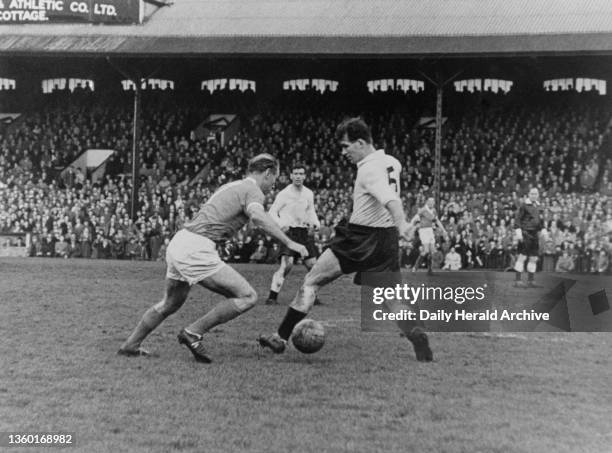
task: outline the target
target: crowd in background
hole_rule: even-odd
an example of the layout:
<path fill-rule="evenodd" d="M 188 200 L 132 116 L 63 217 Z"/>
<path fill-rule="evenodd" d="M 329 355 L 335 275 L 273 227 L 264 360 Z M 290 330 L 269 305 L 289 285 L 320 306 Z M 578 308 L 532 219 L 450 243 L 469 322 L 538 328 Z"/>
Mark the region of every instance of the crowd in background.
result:
<path fill-rule="evenodd" d="M 233 93 L 204 95 L 205 99 L 181 99 L 167 91 L 145 97 L 139 145 L 139 187 L 135 220 L 130 217 L 132 184 L 131 177 L 131 96 L 123 95 L 112 106 L 90 93 L 51 95 L 13 124 L 0 126 L 0 234 L 30 233 L 30 256 L 162 260 L 169 240 L 221 184 L 242 177 L 249 157 L 267 151 L 278 157 L 282 165 L 277 190 L 289 183 L 288 172 L 293 161 L 305 162 L 309 168 L 306 185 L 313 190 L 321 227 L 314 235 L 320 252 L 333 234 L 333 227 L 350 213 L 354 169 L 341 154 L 334 137 L 335 125 L 345 116 L 362 115 L 372 126 L 375 144 L 402 162 L 402 200 L 410 217 L 432 191 L 434 171 L 434 129 L 419 119 L 433 116 L 431 98 L 424 93 L 383 93 L 367 95 L 357 104 L 332 93 L 288 93 L 273 102 L 258 100 L 253 92 L 244 97 Z M 484 268 L 503 269 L 511 267 L 516 247 L 512 236 L 514 213 L 530 187 L 540 188 L 545 227 L 540 238 L 542 270 L 608 273 L 612 248 L 606 228 L 612 220 L 612 188 L 609 128 L 612 112 L 606 97 L 583 93 L 542 93 L 538 95 L 481 93 L 449 93 L 442 146 L 440 218 L 450 236 L 440 237 L 433 267 L 452 269 Z M 233 262 L 278 262 L 279 244 L 247 226 L 219 249 L 223 259 Z M 217 105 L 231 105 L 242 121 L 238 132 L 222 144 L 218 134 L 198 137 L 193 130 L 204 118 L 202 103 L 213 113 Z M 70 165 L 85 149 L 114 149 L 103 177 L 93 183 L 87 169 Z M 402 243 L 401 262 L 412 268 L 421 250 L 417 240 Z M 23 235 L 18 235 L 5 241 L 23 242 Z M 274 192 L 266 198 L 270 205 Z"/>

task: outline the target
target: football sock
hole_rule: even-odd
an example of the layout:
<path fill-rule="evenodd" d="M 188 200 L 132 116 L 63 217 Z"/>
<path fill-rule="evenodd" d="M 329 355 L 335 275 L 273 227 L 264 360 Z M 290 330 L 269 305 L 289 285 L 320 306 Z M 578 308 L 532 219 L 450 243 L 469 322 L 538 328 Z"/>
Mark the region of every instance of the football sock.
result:
<path fill-rule="evenodd" d="M 515 280 L 520 282 L 521 278 L 522 273 L 520 272 L 516 272 L 515 275 Z"/>
<path fill-rule="evenodd" d="M 406 320 L 396 321 L 396 324 L 401 331 L 407 336 L 408 336 L 414 327 L 425 327 L 425 323 L 418 316 L 416 320 L 412 321 L 410 320 Z M 395 300 L 388 300 L 384 302 L 385 307 L 391 312 L 399 313 L 406 308 L 402 302 Z M 411 305 L 409 309 L 412 312 L 419 313 L 419 303 L 414 303 L 416 304 Z"/>
<path fill-rule="evenodd" d="M 237 317 L 242 313 L 238 308 L 233 299 L 228 299 L 219 303 L 211 310 L 186 328 L 190 332 L 200 335 L 210 330 L 217 325 L 225 323 Z"/>
<path fill-rule="evenodd" d="M 192 336 L 194 336 L 198 338 L 198 340 L 201 340 L 203 336 L 197 333 L 193 332 L 186 328 L 187 329 L 184 329 L 185 332 Z"/>
<path fill-rule="evenodd" d="M 291 334 L 294 328 L 301 320 L 305 318 L 307 314 L 296 310 L 290 307 L 289 307 L 287 312 L 278 330 L 278 334 L 282 339 L 287 340 Z"/>
<path fill-rule="evenodd" d="M 161 324 L 166 317 L 158 312 L 153 306 L 145 312 L 140 321 L 132 333 L 124 343 L 124 347 L 130 349 L 139 347 L 141 343 L 155 328 Z"/>
<path fill-rule="evenodd" d="M 273 274 L 271 285 L 271 294 L 273 291 L 277 295 L 280 291 L 284 283 L 284 276 L 280 269 L 278 271 Z"/>
<path fill-rule="evenodd" d="M 271 290 L 269 294 L 268 298 L 273 300 L 277 300 L 278 292 L 274 291 Z"/>

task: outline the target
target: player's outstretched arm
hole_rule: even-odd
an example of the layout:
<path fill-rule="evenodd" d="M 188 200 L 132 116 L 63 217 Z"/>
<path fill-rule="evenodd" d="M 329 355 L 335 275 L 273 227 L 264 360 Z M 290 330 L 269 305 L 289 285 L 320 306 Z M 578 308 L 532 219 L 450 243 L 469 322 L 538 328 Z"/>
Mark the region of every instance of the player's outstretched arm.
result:
<path fill-rule="evenodd" d="M 255 226 L 262 229 L 273 237 L 278 240 L 291 250 L 301 254 L 304 258 L 308 256 L 308 251 L 304 246 L 293 241 L 283 232 L 279 226 L 265 211 L 262 205 L 256 204 L 252 204 L 247 213 Z"/>
<path fill-rule="evenodd" d="M 436 219 L 436 223 L 438 227 L 442 232 L 444 237 L 447 238 L 448 238 L 448 233 L 441 222 L 437 217 Z"/>

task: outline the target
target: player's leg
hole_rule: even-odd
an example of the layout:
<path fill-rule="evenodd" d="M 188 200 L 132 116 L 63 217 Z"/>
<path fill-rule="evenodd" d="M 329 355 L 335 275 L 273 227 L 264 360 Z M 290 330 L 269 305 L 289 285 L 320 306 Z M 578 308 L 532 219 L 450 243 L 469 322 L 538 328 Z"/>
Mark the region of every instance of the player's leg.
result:
<path fill-rule="evenodd" d="M 285 255 L 281 255 L 281 261 L 280 266 L 277 270 L 273 275 L 269 295 L 266 301 L 266 305 L 273 305 L 277 304 L 277 297 L 282 288 L 285 279 L 292 269 L 294 260 L 293 256 Z"/>
<path fill-rule="evenodd" d="M 316 258 L 306 258 L 308 259 L 304 260 L 304 265 L 307 269 L 309 271 L 311 270 L 316 262 Z M 323 305 L 318 295 L 317 294 L 314 301 L 314 305 L 317 306 Z"/>
<path fill-rule="evenodd" d="M 140 346 L 143 340 L 169 316 L 174 313 L 182 306 L 186 299 L 190 290 L 190 286 L 187 282 L 176 280 L 171 278 L 167 278 L 164 298 L 159 302 L 148 309 L 144 314 L 134 330 L 122 345 L 118 353 L 122 355 L 129 355 L 133 356 L 142 355 L 147 355 L 147 351 L 143 350 Z"/>
<path fill-rule="evenodd" d="M 433 353 L 429 345 L 429 338 L 425 331 L 425 323 L 419 319 L 414 321 L 408 320 L 395 321 L 400 331 L 400 336 L 407 338 L 412 343 L 417 361 L 429 362 L 433 360 Z M 418 302 L 408 307 L 403 302 L 394 299 L 392 300 L 386 300 L 384 304 L 388 311 L 398 313 L 402 310 L 408 308 L 415 313 L 419 314 L 419 306 Z M 398 284 L 402 284 L 403 282 L 400 272 L 390 272 L 385 275 L 387 281 L 383 282 L 383 286 L 390 287 L 394 287 Z"/>
<path fill-rule="evenodd" d="M 538 256 L 529 256 L 528 259 L 526 267 L 528 278 L 528 285 L 530 286 L 534 286 L 534 279 L 535 273 L 537 269 Z"/>
<path fill-rule="evenodd" d="M 243 276 L 229 266 L 223 266 L 218 271 L 198 282 L 202 286 L 219 294 L 224 295 L 227 299 L 219 303 L 203 316 L 182 330 L 179 336 L 179 342 L 189 348 L 197 361 L 205 363 L 212 362 L 202 342 L 203 334 L 209 331 L 216 326 L 227 322 L 237 317 L 243 313 L 253 308 L 257 300 L 256 292 Z"/>
<path fill-rule="evenodd" d="M 313 268 L 315 263 L 316 263 L 316 258 L 306 258 L 308 259 L 304 260 L 304 265 L 307 269 L 309 271 Z"/>
<path fill-rule="evenodd" d="M 260 337 L 259 341 L 262 346 L 268 347 L 277 353 L 283 352 L 287 341 L 296 324 L 306 317 L 313 305 L 319 288 L 331 282 L 339 277 L 343 274 L 338 259 L 330 249 L 327 249 L 319 258 L 305 277 L 303 283 L 286 313 L 284 318 L 279 327 L 276 334 L 264 336 Z"/>
<path fill-rule="evenodd" d="M 527 255 L 527 261 L 526 268 L 528 277 L 527 286 L 534 286 L 534 277 L 537 270 L 537 264 L 539 257 L 539 243 L 538 236 L 536 231 L 524 231 L 525 247 L 525 255 Z"/>
<path fill-rule="evenodd" d="M 302 261 L 307 270 L 310 271 L 316 263 L 317 259 L 317 250 L 313 236 L 308 236 L 304 244 L 306 246 L 309 253 L 309 256 Z M 314 305 L 323 305 L 318 296 L 318 294 L 314 301 Z"/>
<path fill-rule="evenodd" d="M 412 269 L 413 272 L 418 271 L 424 256 L 423 253 L 419 252 L 419 253 Z"/>
<path fill-rule="evenodd" d="M 431 242 L 427 244 L 426 249 L 427 254 L 426 257 L 427 262 L 428 274 L 431 275 L 433 274 L 433 255 L 435 248 L 435 242 Z"/>
<path fill-rule="evenodd" d="M 522 277 L 522 273 L 524 272 L 525 268 L 525 261 L 527 260 L 527 256 L 522 252 L 522 247 L 519 243 L 519 253 L 517 257 L 514 265 L 515 275 L 515 285 L 519 285 L 521 281 Z"/>
<path fill-rule="evenodd" d="M 386 252 L 382 255 L 386 257 L 385 271 L 379 275 L 380 280 L 380 284 L 385 287 L 394 287 L 403 284 L 403 279 L 400 271 L 398 238 L 395 235 L 379 239 L 380 248 Z M 406 337 L 411 343 L 414 349 L 416 357 L 418 361 L 429 362 L 433 360 L 433 353 L 429 344 L 429 338 L 425 331 L 425 326 L 422 320 L 417 320 L 413 321 L 407 320 L 401 320 L 396 323 L 401 332 L 401 336 Z M 394 299 L 385 301 L 386 308 L 391 312 L 399 312 L 403 309 L 407 308 L 401 301 Z M 409 307 L 414 312 L 419 313 L 419 307 L 418 302 Z"/>
<path fill-rule="evenodd" d="M 257 293 L 245 278 L 238 272 L 230 266 L 225 266 L 214 274 L 204 279 L 199 283 L 204 287 L 219 294 L 226 296 L 227 299 L 219 303 L 205 315 L 190 325 L 187 329 L 196 334 L 202 334 L 207 332 L 217 325 L 225 323 L 251 309 L 255 305 L 257 298 Z"/>

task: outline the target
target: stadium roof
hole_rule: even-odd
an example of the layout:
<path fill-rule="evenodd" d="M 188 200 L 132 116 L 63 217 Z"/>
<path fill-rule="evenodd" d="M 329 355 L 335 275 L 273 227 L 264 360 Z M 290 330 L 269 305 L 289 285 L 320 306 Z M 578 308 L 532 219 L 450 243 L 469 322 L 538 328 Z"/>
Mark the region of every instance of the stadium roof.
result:
<path fill-rule="evenodd" d="M 417 56 L 507 55 L 612 54 L 612 1 L 608 0 L 273 0 L 175 0 L 172 4 L 146 13 L 144 22 L 139 25 L 46 24 L 0 25 L 0 55 L 60 54 L 65 55 L 185 56 L 230 55 L 312 55 Z"/>

